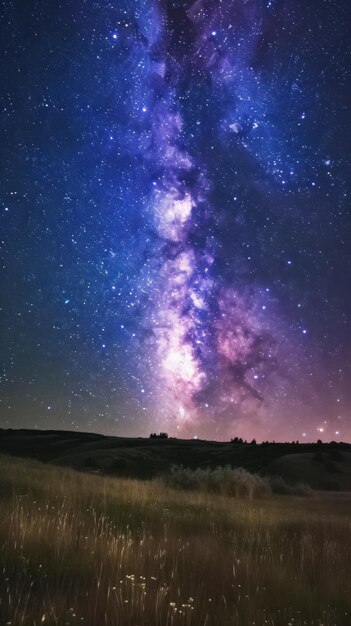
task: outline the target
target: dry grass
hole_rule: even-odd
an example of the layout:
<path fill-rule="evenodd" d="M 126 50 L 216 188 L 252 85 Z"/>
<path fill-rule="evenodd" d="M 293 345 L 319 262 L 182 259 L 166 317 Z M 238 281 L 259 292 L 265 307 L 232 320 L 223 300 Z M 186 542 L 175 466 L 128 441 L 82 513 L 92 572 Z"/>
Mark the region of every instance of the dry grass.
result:
<path fill-rule="evenodd" d="M 22 625 L 153 626 L 189 625 L 196 626 L 311 625 L 351 625 L 351 574 L 350 523 L 351 499 L 316 498 L 312 499 L 278 496 L 256 501 L 193 492 L 173 491 L 159 483 L 112 479 L 44 466 L 38 463 L 2 457 L 0 461 L 0 625 Z"/>

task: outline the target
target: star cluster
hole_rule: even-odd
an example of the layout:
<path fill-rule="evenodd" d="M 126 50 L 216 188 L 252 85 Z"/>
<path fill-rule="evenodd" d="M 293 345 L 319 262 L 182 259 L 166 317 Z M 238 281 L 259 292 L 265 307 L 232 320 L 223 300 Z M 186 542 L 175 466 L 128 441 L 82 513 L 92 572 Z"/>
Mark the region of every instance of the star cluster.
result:
<path fill-rule="evenodd" d="M 223 439 L 236 435 L 261 439 L 346 439 L 350 437 L 351 314 L 350 279 L 351 262 L 349 81 L 351 77 L 350 8 L 345 0 L 329 0 L 307 3 L 300 0 L 126 0 L 77 3 L 64 0 L 48 10 L 45 4 L 10 0 L 1 5 L 3 54 L 1 108 L 2 157 L 0 191 L 3 266 L 1 320 L 3 339 L 1 426 L 73 428 L 140 436 L 159 429 L 174 435 Z"/>

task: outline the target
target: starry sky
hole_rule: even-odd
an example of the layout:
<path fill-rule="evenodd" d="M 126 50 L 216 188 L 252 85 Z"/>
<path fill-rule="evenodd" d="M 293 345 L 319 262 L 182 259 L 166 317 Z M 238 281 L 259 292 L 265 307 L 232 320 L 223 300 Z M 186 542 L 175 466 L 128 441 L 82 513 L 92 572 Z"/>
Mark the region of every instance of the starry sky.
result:
<path fill-rule="evenodd" d="M 1 109 L 0 210 L 1 248 L 1 383 L 0 426 L 89 430 L 120 435 L 144 435 L 160 430 L 176 436 L 224 439 L 233 436 L 281 440 L 349 440 L 351 436 L 351 225 L 350 214 L 351 8 L 348 0 L 62 0 L 51 4 L 42 0 L 7 0 L 1 3 Z"/>

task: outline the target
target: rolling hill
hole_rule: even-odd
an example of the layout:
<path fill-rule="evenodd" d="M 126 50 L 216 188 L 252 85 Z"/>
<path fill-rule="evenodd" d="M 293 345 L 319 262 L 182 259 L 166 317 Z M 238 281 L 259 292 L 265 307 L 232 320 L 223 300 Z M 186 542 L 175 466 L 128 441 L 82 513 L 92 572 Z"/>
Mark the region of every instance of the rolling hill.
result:
<path fill-rule="evenodd" d="M 118 476 L 148 479 L 169 471 L 172 465 L 181 465 L 194 469 L 198 468 L 223 466 L 242 467 L 252 472 L 281 476 L 289 483 L 303 482 L 316 489 L 341 491 L 351 489 L 351 445 L 346 443 L 312 444 L 282 443 L 252 444 L 195 440 L 148 438 L 128 438 L 105 436 L 100 434 L 50 430 L 0 429 L 0 454 L 31 458 L 56 465 L 71 467 L 75 469 L 99 472 Z"/>

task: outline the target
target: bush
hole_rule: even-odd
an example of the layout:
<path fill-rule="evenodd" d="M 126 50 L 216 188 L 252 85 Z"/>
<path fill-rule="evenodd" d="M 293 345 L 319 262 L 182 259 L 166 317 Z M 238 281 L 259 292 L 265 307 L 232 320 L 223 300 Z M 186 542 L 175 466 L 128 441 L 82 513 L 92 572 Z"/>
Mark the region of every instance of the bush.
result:
<path fill-rule="evenodd" d="M 304 483 L 299 483 L 294 486 L 292 486 L 293 491 L 293 495 L 296 495 L 304 497 L 314 497 L 315 493 L 313 489 L 308 485 Z"/>
<path fill-rule="evenodd" d="M 284 495 L 294 495 L 306 497 L 311 497 L 314 493 L 311 487 L 303 483 L 299 483 L 294 485 L 287 483 L 282 477 L 278 476 L 269 476 L 268 480 L 273 493 Z"/>
<path fill-rule="evenodd" d="M 264 477 L 249 472 L 243 468 L 232 468 L 228 465 L 224 467 L 218 467 L 214 469 L 208 468 L 203 469 L 199 468 L 195 470 L 181 466 L 172 466 L 170 473 L 163 476 L 163 481 L 170 487 L 188 490 L 199 490 L 199 491 L 237 497 L 247 497 L 252 500 L 255 497 L 261 497 L 272 493 L 303 496 L 305 497 L 313 495 L 313 490 L 308 486 L 304 484 L 290 485 L 282 478 L 278 476 Z"/>
<path fill-rule="evenodd" d="M 243 468 L 232 468 L 229 466 L 222 467 L 191 470 L 182 466 L 173 466 L 170 473 L 164 477 L 164 481 L 170 486 L 183 489 L 199 490 L 206 492 L 238 497 L 247 497 L 251 498 L 270 493 L 270 487 L 267 479 L 261 477 L 256 474 L 252 474 Z"/>

